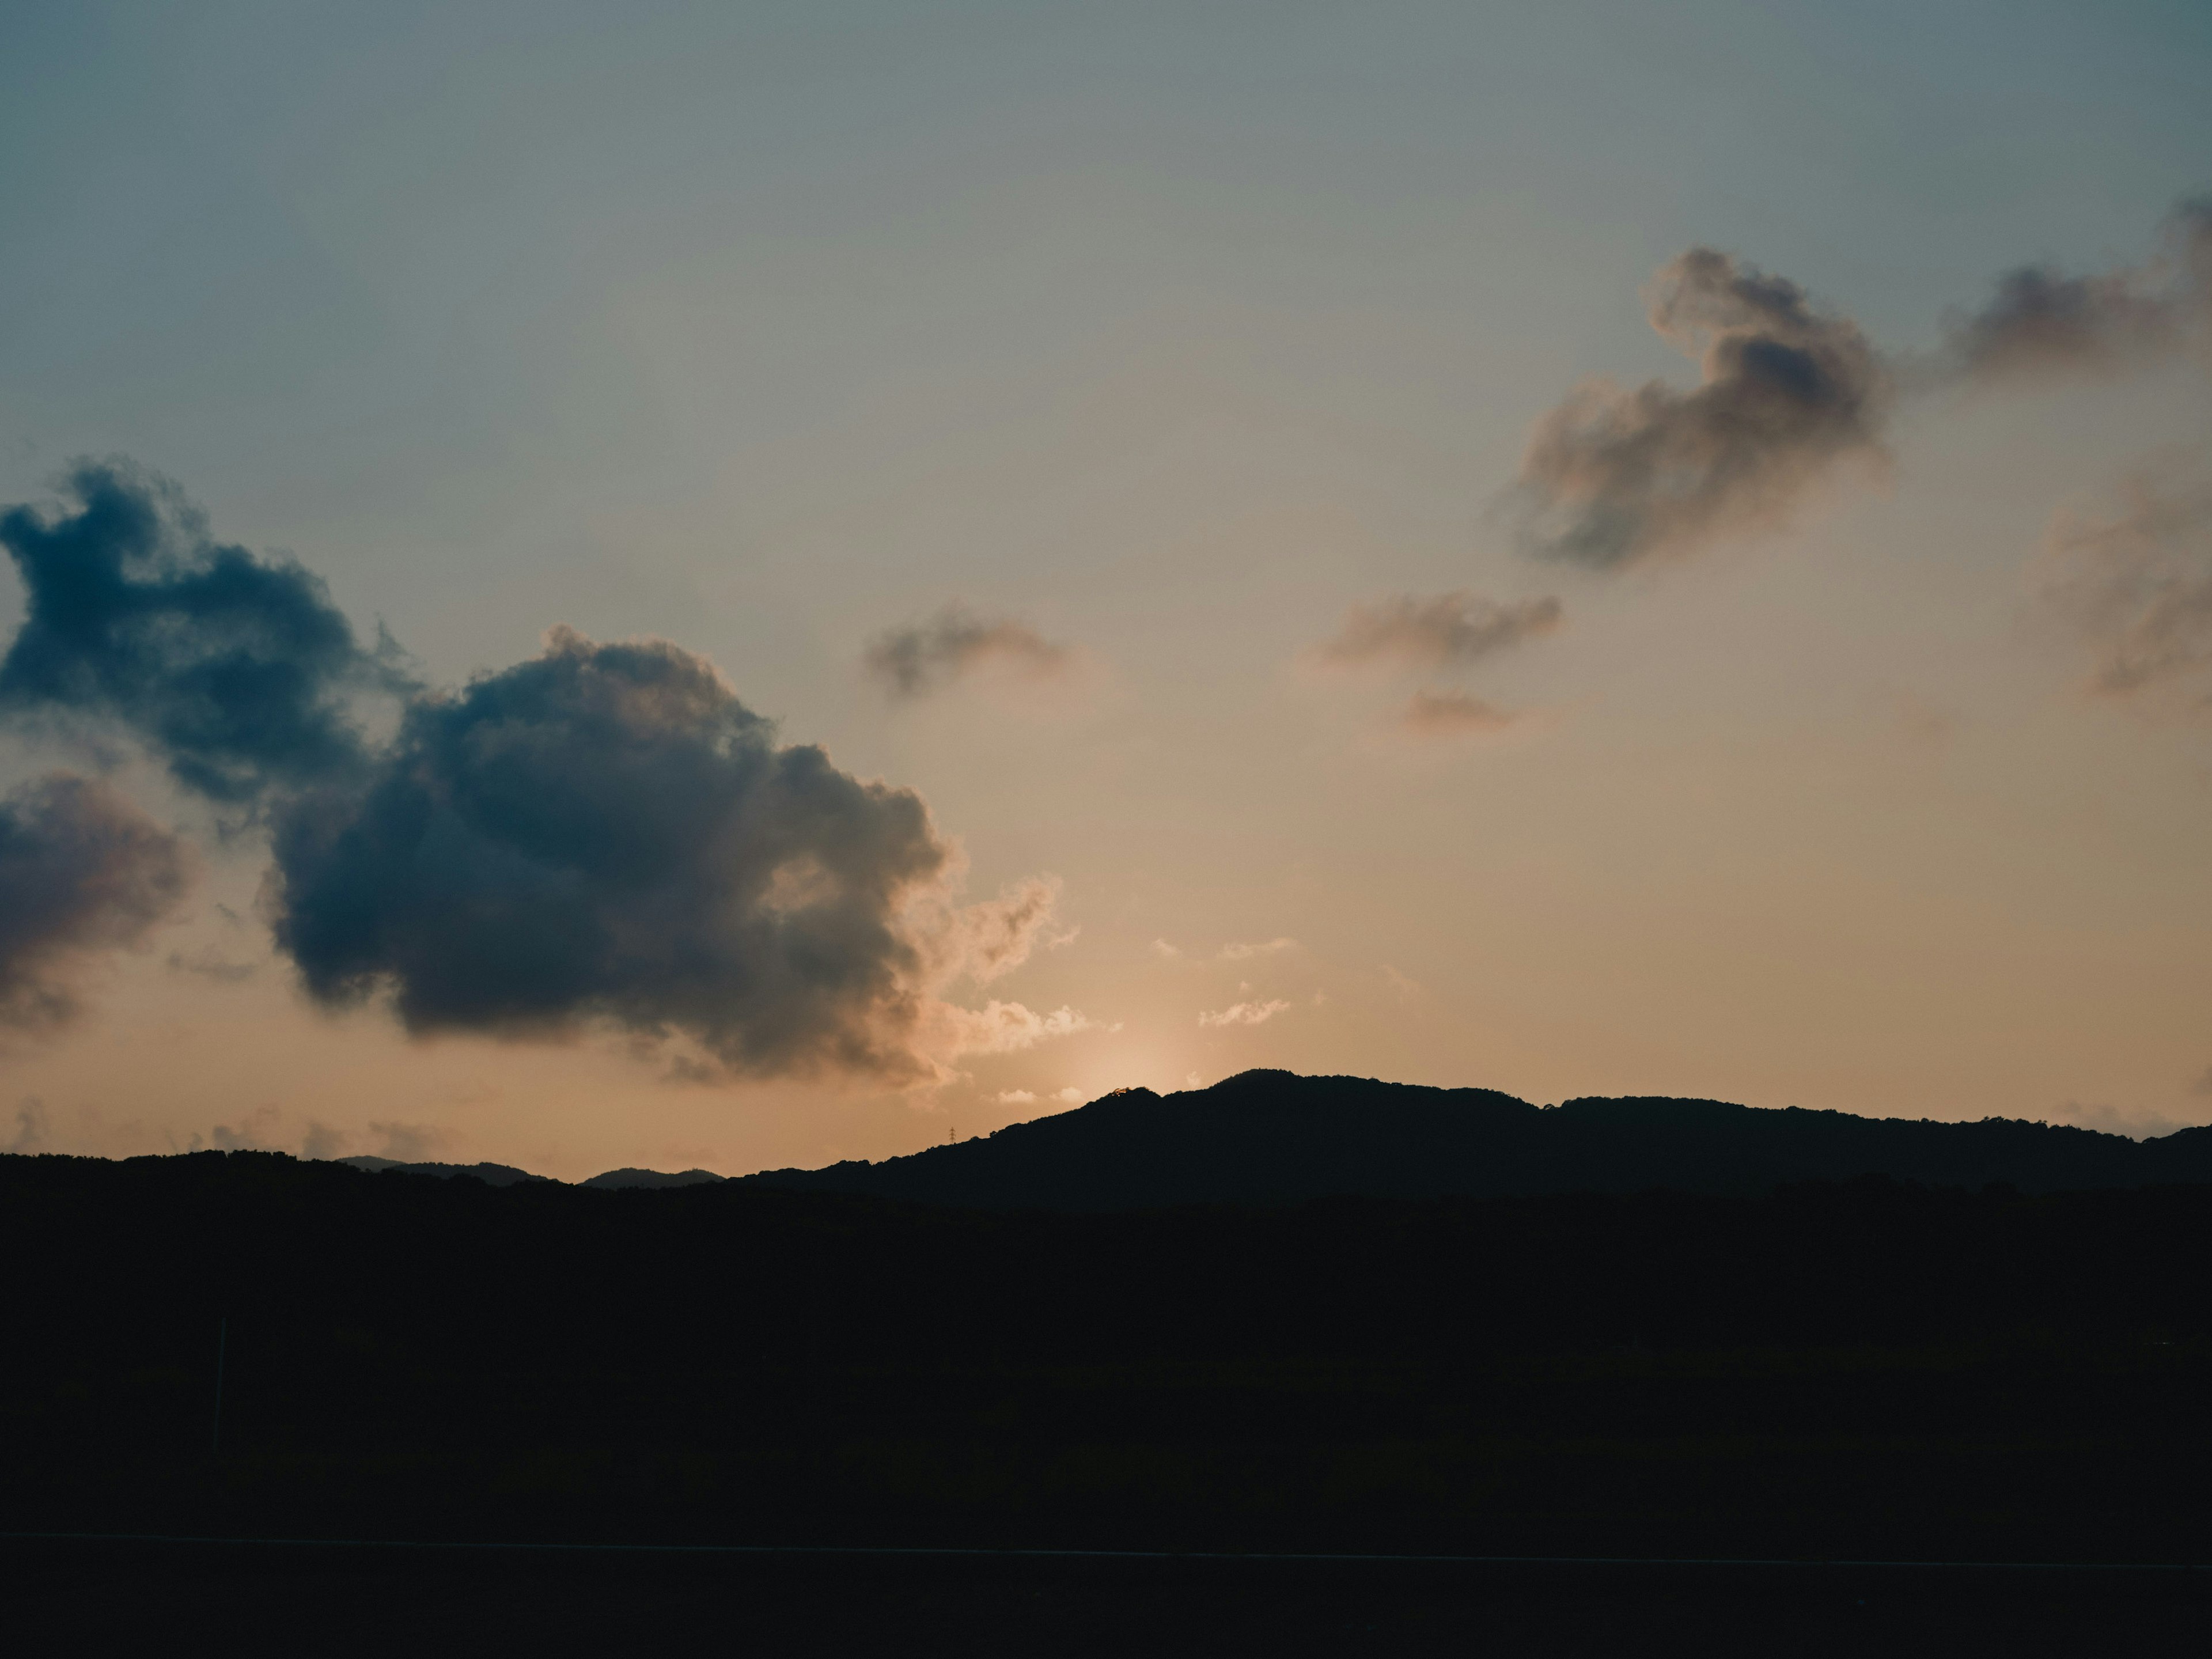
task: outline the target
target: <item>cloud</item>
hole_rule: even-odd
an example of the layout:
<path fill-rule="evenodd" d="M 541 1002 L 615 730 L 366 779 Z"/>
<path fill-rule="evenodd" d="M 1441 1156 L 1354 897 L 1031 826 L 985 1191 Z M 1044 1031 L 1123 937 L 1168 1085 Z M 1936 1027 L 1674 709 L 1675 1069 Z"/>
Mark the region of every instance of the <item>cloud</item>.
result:
<path fill-rule="evenodd" d="M 2195 338 L 2201 348 L 2212 342 L 2212 198 L 2185 203 L 2165 222 L 2160 252 L 2147 264 L 2087 276 L 2065 276 L 2046 264 L 2020 267 L 2000 276 L 1993 296 L 1978 310 L 1947 316 L 1943 372 L 1984 385 L 2057 376 L 2113 374 L 2145 366 L 2179 352 Z"/>
<path fill-rule="evenodd" d="M 1066 1104 L 1082 1103 L 1084 1098 L 1083 1092 L 1079 1087 L 1070 1085 L 1055 1091 L 1050 1097 Z"/>
<path fill-rule="evenodd" d="M 179 782 L 218 803 L 250 804 L 270 786 L 300 786 L 361 768 L 366 750 L 347 703 L 359 690 L 404 688 L 392 649 L 364 650 L 318 577 L 294 562 L 212 542 L 203 518 L 173 483 L 121 459 L 75 464 L 60 485 L 76 510 L 52 519 L 21 505 L 0 514 L 0 538 L 25 581 L 27 618 L 0 666 L 0 707 L 19 717 L 107 721 L 126 729 L 163 760 Z"/>
<path fill-rule="evenodd" d="M 956 1007 L 941 994 L 957 980 L 991 980 L 1024 960 L 1052 914 L 1053 884 L 1028 882 L 981 906 L 954 902 L 958 860 L 914 792 L 852 778 L 813 745 L 779 746 L 771 724 L 744 706 L 708 661 L 660 641 L 601 645 L 556 628 L 540 657 L 408 705 L 394 743 L 357 785 L 304 791 L 274 817 L 274 927 L 312 996 L 331 1006 L 386 994 L 407 1029 L 549 1036 L 593 1025 L 650 1039 L 687 1036 L 732 1074 L 860 1074 L 902 1085 L 945 1080 L 960 1054 L 1013 1051 L 1088 1024 L 1069 1008 L 1045 1015 L 995 1000 L 981 1011 Z"/>
<path fill-rule="evenodd" d="M 1037 1103 L 1038 1097 L 1029 1090 L 1015 1089 L 1000 1091 L 993 1097 L 998 1103 L 1027 1105 Z"/>
<path fill-rule="evenodd" d="M 2118 513 L 2096 519 L 2062 507 L 2046 534 L 2040 597 L 2088 648 L 2094 661 L 2088 688 L 2100 696 L 2203 708 L 2212 705 L 2212 486 L 2164 481 L 2144 473 L 2124 482 Z"/>
<path fill-rule="evenodd" d="M 43 1101 L 37 1097 L 27 1097 L 18 1108 L 15 1115 L 16 1131 L 9 1142 L 0 1152 L 18 1155 L 32 1155 L 43 1152 L 49 1128 L 48 1115 Z"/>
<path fill-rule="evenodd" d="M 282 1114 L 274 1104 L 266 1104 L 245 1115 L 235 1127 L 217 1123 L 211 1127 L 210 1139 L 213 1147 L 225 1152 L 245 1150 L 273 1150 L 277 1145 L 276 1126 Z"/>
<path fill-rule="evenodd" d="M 1256 943 L 1230 943 L 1223 945 L 1218 953 L 1219 959 L 1231 961 L 1245 960 L 1296 949 L 1297 941 L 1287 937 L 1279 937 L 1273 939 Z"/>
<path fill-rule="evenodd" d="M 2166 1135 L 2185 1126 L 2156 1112 L 2146 1110 L 2127 1110 L 2107 1104 L 2069 1101 L 2051 1112 L 2051 1121 L 2139 1140 Z"/>
<path fill-rule="evenodd" d="M 332 1159 L 343 1155 L 349 1139 L 343 1133 L 311 1120 L 307 1127 L 302 1146 L 302 1158 L 313 1160 Z"/>
<path fill-rule="evenodd" d="M 30 1030 L 63 1025 L 79 1011 L 75 981 L 89 957 L 98 953 L 141 945 L 153 928 L 175 913 L 189 885 L 191 865 L 184 844 L 102 783 L 58 772 L 0 799 L 0 1024 Z"/>
<path fill-rule="evenodd" d="M 1163 939 L 1157 938 L 1152 941 L 1150 948 L 1155 956 L 1163 960 L 1171 960 L 1181 959 L 1185 954 L 1181 949 Z"/>
<path fill-rule="evenodd" d="M 1838 463 L 1854 456 L 1875 458 L 1890 399 L 1887 377 L 1876 353 L 1854 322 L 1814 307 L 1802 288 L 1702 246 L 1682 255 L 1658 271 L 1650 293 L 1650 323 L 1666 341 L 1700 360 L 1700 385 L 1686 392 L 1655 380 L 1632 391 L 1603 380 L 1587 381 L 1534 427 L 1514 491 L 1524 550 L 1606 572 L 1698 552 L 1715 538 L 1778 526 Z"/>
<path fill-rule="evenodd" d="M 980 668 L 996 664 L 1032 678 L 1053 678 L 1066 670 L 1071 653 L 1017 619 L 988 617 L 954 603 L 924 622 L 888 630 L 870 643 L 864 656 L 865 665 L 895 696 L 912 700 L 946 688 Z"/>
<path fill-rule="evenodd" d="M 1249 1001 L 1237 1003 L 1217 1012 L 1200 1012 L 1197 1022 L 1200 1027 L 1226 1027 L 1235 1025 L 1255 1025 L 1264 1023 L 1291 1006 L 1287 1000 L 1276 1000 L 1265 1002 Z"/>
<path fill-rule="evenodd" d="M 2208 1067 L 2204 1073 L 2192 1082 L 2190 1087 L 2190 1092 L 2197 1096 L 2212 1097 L 2212 1067 Z"/>
<path fill-rule="evenodd" d="M 1388 964 L 1382 964 L 1379 969 L 1386 982 L 1401 1000 L 1412 1000 L 1423 995 L 1423 988 L 1419 982 Z"/>
<path fill-rule="evenodd" d="M 220 983 L 236 983 L 249 978 L 258 972 L 259 963 L 231 962 L 210 946 L 188 955 L 173 951 L 166 961 L 170 970 L 210 979 Z"/>
<path fill-rule="evenodd" d="M 434 1125 L 374 1121 L 368 1125 L 369 1131 L 383 1139 L 381 1156 L 404 1163 L 439 1162 L 441 1153 L 449 1152 L 457 1142 L 451 1132 Z"/>
<path fill-rule="evenodd" d="M 1464 668 L 1524 641 L 1556 631 L 1563 621 L 1563 608 L 1557 598 L 1547 597 L 1516 603 L 1501 603 L 1459 590 L 1424 598 L 1401 594 L 1371 605 L 1352 605 L 1338 635 L 1320 649 L 1323 663 L 1345 667 L 1378 665 L 1433 671 Z"/>
<path fill-rule="evenodd" d="M 1459 692 L 1417 690 L 1400 715 L 1398 724 L 1406 732 L 1420 738 L 1453 738 L 1493 733 L 1513 725 L 1521 717 L 1513 711 L 1503 709 L 1474 696 Z"/>

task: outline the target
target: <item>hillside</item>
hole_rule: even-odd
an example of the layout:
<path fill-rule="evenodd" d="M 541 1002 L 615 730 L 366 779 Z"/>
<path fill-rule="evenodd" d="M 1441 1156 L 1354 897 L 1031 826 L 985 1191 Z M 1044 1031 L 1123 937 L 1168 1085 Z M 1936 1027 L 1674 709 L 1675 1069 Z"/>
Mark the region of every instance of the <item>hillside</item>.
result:
<path fill-rule="evenodd" d="M 750 1184 L 975 1207 L 1107 1211 L 1197 1203 L 1283 1203 L 1334 1194 L 1411 1199 L 1669 1189 L 1699 1194 L 1756 1194 L 1796 1181 L 1848 1179 L 1868 1173 L 1942 1186 L 2009 1185 L 2027 1193 L 2212 1181 L 2212 1128 L 2192 1128 L 2148 1142 L 2074 1127 L 1997 1118 L 1969 1123 L 1865 1118 L 1832 1110 L 1762 1109 L 1712 1101 L 1656 1097 L 1579 1098 L 1546 1109 L 1500 1092 L 1252 1070 L 1206 1089 L 1161 1096 L 1144 1088 L 1120 1091 L 1066 1113 L 1009 1127 L 990 1136 L 876 1163 L 846 1162 L 817 1170 L 779 1170 L 743 1178 Z"/>

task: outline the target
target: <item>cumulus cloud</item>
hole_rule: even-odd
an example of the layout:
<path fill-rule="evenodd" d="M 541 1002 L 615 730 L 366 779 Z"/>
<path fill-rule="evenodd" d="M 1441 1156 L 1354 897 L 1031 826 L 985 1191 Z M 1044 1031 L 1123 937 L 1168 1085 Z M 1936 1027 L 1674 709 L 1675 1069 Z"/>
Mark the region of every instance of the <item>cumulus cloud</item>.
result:
<path fill-rule="evenodd" d="M 1069 666 L 1070 653 L 1018 619 L 985 617 L 956 603 L 922 622 L 888 630 L 870 643 L 863 658 L 867 669 L 897 698 L 914 700 L 949 686 L 981 667 L 998 665 L 1034 679 L 1056 677 Z"/>
<path fill-rule="evenodd" d="M 1632 391 L 1605 380 L 1588 381 L 1535 425 L 1515 489 L 1527 551 L 1606 571 L 1698 551 L 1715 538 L 1778 525 L 1841 460 L 1875 455 L 1890 400 L 1887 378 L 1877 355 L 1854 322 L 1815 307 L 1800 286 L 1700 246 L 1662 268 L 1649 293 L 1650 324 L 1665 340 L 1700 361 L 1700 385 L 1687 392 L 1656 380 Z"/>
<path fill-rule="evenodd" d="M 428 690 L 397 671 L 395 646 L 363 647 L 316 576 L 294 562 L 217 544 L 177 487 L 125 461 L 79 464 L 64 480 L 70 511 L 0 513 L 0 537 L 27 583 L 27 618 L 0 666 L 0 711 L 126 732 L 163 760 L 180 782 L 267 830 L 275 865 L 267 890 L 276 942 L 321 1003 L 386 1000 L 410 1030 L 560 1036 L 588 1027 L 684 1050 L 676 1065 L 756 1075 L 851 1073 L 903 1084 L 946 1081 L 962 1054 L 1012 1052 L 1087 1027 L 1082 1014 L 995 1000 L 978 1010 L 950 1000 L 954 987 L 988 984 L 1074 933 L 1051 930 L 1058 884 L 1034 878 L 979 903 L 961 902 L 962 862 L 914 792 L 851 777 L 814 745 L 783 745 L 705 659 L 657 641 L 603 646 L 556 628 L 541 656 L 444 693 Z M 72 1007 L 64 972 L 89 949 L 137 942 L 183 888 L 179 848 L 99 787 L 66 779 L 0 808 L 0 902 L 21 893 L 0 917 L 0 1020 L 52 1024 Z M 884 659 L 894 681 L 916 691 L 993 654 L 1048 667 L 1059 653 L 1019 628 L 950 611 Z M 397 732 L 372 743 L 354 717 L 357 700 L 372 690 L 398 699 Z M 209 951 L 171 959 L 176 970 L 234 979 L 251 965 Z"/>
<path fill-rule="evenodd" d="M 1082 1016 L 995 1001 L 980 1012 L 951 1006 L 940 994 L 957 979 L 988 981 L 1024 959 L 1051 914 L 1052 884 L 1026 883 L 979 907 L 952 902 L 957 860 L 914 792 L 850 777 L 815 745 L 779 746 L 771 724 L 743 706 L 709 662 L 662 641 L 599 644 L 556 628 L 540 657 L 409 706 L 394 743 L 358 787 L 304 791 L 274 822 L 276 933 L 313 996 L 337 1005 L 384 993 L 410 1030 L 549 1034 L 591 1024 L 649 1038 L 687 1036 L 732 1073 L 858 1073 L 902 1083 L 941 1079 L 959 1054 L 1010 1051 L 1083 1028 Z"/>
<path fill-rule="evenodd" d="M 349 1139 L 344 1133 L 317 1121 L 309 1121 L 305 1132 L 301 1156 L 310 1160 L 325 1160 L 336 1158 L 343 1155 Z"/>
<path fill-rule="evenodd" d="M 270 787 L 312 783 L 363 765 L 364 744 L 347 704 L 358 690 L 403 687 L 391 649 L 366 650 L 318 577 L 289 558 L 264 557 L 210 540 L 204 520 L 173 483 L 123 460 L 76 463 L 62 483 L 75 510 L 51 518 L 21 505 L 0 514 L 0 538 L 25 582 L 27 618 L 0 666 L 0 707 L 19 717 L 83 718 L 120 725 L 162 759 L 179 782 L 219 803 L 249 804 Z"/>
<path fill-rule="evenodd" d="M 2020 267 L 1999 277 L 1994 295 L 1978 309 L 1947 317 L 1944 369 L 1971 381 L 1990 384 L 2034 378 L 2121 373 L 2168 357 L 2191 344 L 2212 347 L 2212 198 L 2185 203 L 2166 222 L 2160 252 L 2146 264 L 2085 276 L 2068 276 L 2045 264 Z"/>
<path fill-rule="evenodd" d="M 80 1009 L 76 983 L 91 957 L 100 952 L 137 946 L 178 908 L 189 884 L 190 864 L 184 844 L 102 783 L 66 774 L 53 774 L 0 799 L 0 1024 L 26 1029 L 54 1028 L 69 1021 Z"/>
<path fill-rule="evenodd" d="M 2144 474 L 2124 483 L 2118 511 L 2102 517 L 2061 508 L 2048 531 L 2043 563 L 2042 599 L 2068 624 L 2093 655 L 2090 690 L 2101 696 L 2198 708 L 2212 707 L 2212 485 L 2177 483 Z"/>
<path fill-rule="evenodd" d="M 1557 598 L 1547 597 L 1516 603 L 1502 603 L 1461 590 L 1425 597 L 1400 595 L 1374 604 L 1352 605 L 1338 635 L 1320 649 L 1324 664 L 1346 667 L 1378 665 L 1435 671 L 1464 668 L 1524 641 L 1553 632 L 1562 624 L 1563 609 Z"/>
<path fill-rule="evenodd" d="M 1239 1002 L 1218 1012 L 1199 1013 L 1197 1022 L 1200 1026 L 1218 1028 L 1238 1025 L 1256 1025 L 1263 1023 L 1291 1006 L 1287 1000 L 1274 1000 L 1264 1002 L 1255 1001 Z"/>

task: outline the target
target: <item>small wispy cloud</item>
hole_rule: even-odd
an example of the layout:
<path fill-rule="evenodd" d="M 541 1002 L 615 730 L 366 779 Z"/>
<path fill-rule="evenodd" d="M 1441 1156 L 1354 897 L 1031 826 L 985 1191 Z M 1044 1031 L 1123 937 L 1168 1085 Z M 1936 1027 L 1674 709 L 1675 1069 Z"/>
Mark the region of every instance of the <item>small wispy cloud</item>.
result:
<path fill-rule="evenodd" d="M 2040 598 L 2093 653 L 2090 690 L 2110 698 L 2175 702 L 2200 711 L 2212 705 L 2212 484 L 2142 473 L 2124 482 L 2118 512 L 2096 518 L 2064 508 L 2055 514 L 2046 537 Z"/>
<path fill-rule="evenodd" d="M 1426 597 L 1400 594 L 1373 605 L 1352 605 L 1338 635 L 1320 648 L 1319 658 L 1325 665 L 1340 667 L 1380 665 L 1437 671 L 1466 668 L 1521 642 L 1554 632 L 1563 624 L 1564 611 L 1559 599 L 1547 597 L 1516 603 L 1500 603 L 1462 589 Z"/>
<path fill-rule="evenodd" d="M 1039 1097 L 1032 1091 L 1024 1089 L 1012 1089 L 1000 1091 L 992 1097 L 997 1103 L 1006 1105 L 1031 1105 L 1036 1103 Z"/>
<path fill-rule="evenodd" d="M 924 621 L 887 630 L 871 641 L 864 655 L 865 666 L 896 697 L 911 701 L 945 689 L 985 666 L 1000 666 L 1032 679 L 1051 678 L 1066 672 L 1072 659 L 1068 648 L 1046 639 L 1028 623 L 1014 618 L 987 617 L 955 602 Z"/>
<path fill-rule="evenodd" d="M 183 973 L 222 983 L 237 983 L 252 977 L 258 971 L 258 963 L 230 961 L 214 947 L 207 947 L 187 955 L 181 952 L 173 952 L 167 957 L 167 966 L 172 971 Z"/>
<path fill-rule="evenodd" d="M 2187 346 L 2194 335 L 2201 346 L 2212 346 L 2212 198 L 2182 204 L 2162 227 L 2160 247 L 2146 264 L 2070 276 L 2045 264 L 2020 267 L 2002 276 L 1990 299 L 1978 309 L 1947 317 L 1945 369 L 1960 378 L 1983 383 L 2061 375 L 2110 375 L 2155 362 Z"/>
<path fill-rule="evenodd" d="M 1243 961 L 1296 949 L 1297 942 L 1290 937 L 1279 937 L 1269 940 L 1259 942 L 1233 942 L 1224 945 L 1218 953 L 1218 958 L 1226 961 Z"/>
<path fill-rule="evenodd" d="M 1240 1002 L 1216 1012 L 1200 1012 L 1196 1018 L 1199 1026 L 1217 1028 L 1240 1025 L 1258 1025 L 1291 1007 L 1289 1001 L 1278 999 L 1262 1002 L 1255 1000 Z"/>
<path fill-rule="evenodd" d="M 2108 1104 L 2069 1101 L 2051 1112 L 2050 1121 L 2139 1140 L 2168 1135 L 2182 1125 L 2158 1112 L 2137 1109 L 2124 1109 Z"/>
<path fill-rule="evenodd" d="M 1445 738 L 1496 734 L 1516 724 L 1522 718 L 1517 713 L 1502 708 L 1468 694 L 1453 691 L 1434 692 L 1417 690 L 1398 718 L 1400 729 L 1417 738 Z"/>

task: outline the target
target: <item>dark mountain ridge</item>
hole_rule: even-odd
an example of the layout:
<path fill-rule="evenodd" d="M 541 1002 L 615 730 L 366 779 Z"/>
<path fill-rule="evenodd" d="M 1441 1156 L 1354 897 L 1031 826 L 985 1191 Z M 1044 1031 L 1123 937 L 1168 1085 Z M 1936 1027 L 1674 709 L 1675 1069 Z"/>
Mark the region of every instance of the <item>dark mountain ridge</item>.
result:
<path fill-rule="evenodd" d="M 1279 1204 L 1330 1195 L 1414 1199 L 1668 1189 L 1701 1194 L 1757 1194 L 1788 1183 L 1875 1175 L 1940 1186 L 2008 1185 L 2027 1193 L 2212 1182 L 2212 1127 L 2191 1128 L 2145 1142 L 2076 1127 L 2004 1118 L 1964 1123 L 1862 1117 L 1835 1110 L 1763 1109 L 1715 1101 L 1660 1097 L 1579 1097 L 1547 1109 L 1500 1092 L 1254 1070 L 1193 1091 L 1121 1091 L 1066 1113 L 1011 1126 L 988 1137 L 874 1163 L 847 1162 L 815 1170 L 779 1170 L 739 1178 L 755 1186 L 861 1194 L 966 1207 L 1112 1211 L 1201 1203 Z"/>

